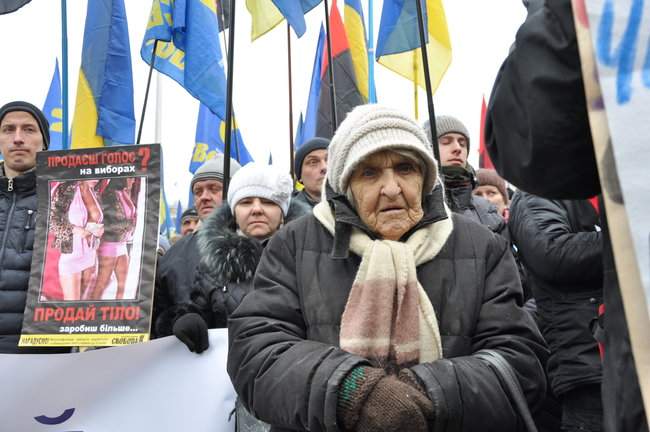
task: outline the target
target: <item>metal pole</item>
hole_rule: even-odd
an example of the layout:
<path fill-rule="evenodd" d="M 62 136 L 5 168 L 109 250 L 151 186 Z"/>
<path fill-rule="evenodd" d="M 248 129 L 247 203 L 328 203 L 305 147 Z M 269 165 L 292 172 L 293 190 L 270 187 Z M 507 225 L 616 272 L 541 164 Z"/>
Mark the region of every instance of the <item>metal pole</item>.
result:
<path fill-rule="evenodd" d="M 156 39 L 154 43 L 151 59 L 149 71 L 144 100 L 138 132 L 136 142 L 136 144 L 140 144 L 141 138 L 144 122 L 149 93 L 152 76 L 158 43 L 159 41 Z"/>
<path fill-rule="evenodd" d="M 294 176 L 294 151 L 293 122 L 292 83 L 292 68 L 291 45 L 291 35 L 290 26 L 287 21 L 287 38 L 288 60 L 288 77 L 289 99 L 289 127 L 290 159 L 290 174 L 293 180 Z"/>
<path fill-rule="evenodd" d="M 432 145 L 436 161 L 440 164 L 440 158 L 435 119 L 435 113 L 433 100 L 431 83 L 425 34 L 424 21 L 422 9 L 422 0 L 417 0 L 417 7 L 418 23 L 420 38 L 420 46 L 422 54 L 423 69 L 424 73 L 427 98 L 427 103 L 432 137 Z"/>
<path fill-rule="evenodd" d="M 69 111 L 68 90 L 68 53 L 67 30 L 67 0 L 61 0 L 62 37 L 62 118 L 62 149 L 69 149 L 68 140 L 68 115 Z"/>
<path fill-rule="evenodd" d="M 324 0 L 325 10 L 325 14 L 326 30 L 327 40 L 328 70 L 330 90 L 331 106 L 332 124 L 331 122 L 332 130 L 332 134 L 334 134 L 338 125 L 336 111 L 336 96 L 334 80 L 333 69 L 332 50 L 331 43 L 332 39 L 331 37 L 330 30 L 329 9 L 328 0 Z"/>
<path fill-rule="evenodd" d="M 227 196 L 230 178 L 231 139 L 232 123 L 232 107 L 234 58 L 235 26 L 235 22 L 236 0 L 231 0 L 230 6 L 228 51 L 227 54 L 228 59 L 227 62 L 227 87 L 226 110 L 226 123 L 224 149 L 224 169 L 223 192 L 223 197 Z"/>

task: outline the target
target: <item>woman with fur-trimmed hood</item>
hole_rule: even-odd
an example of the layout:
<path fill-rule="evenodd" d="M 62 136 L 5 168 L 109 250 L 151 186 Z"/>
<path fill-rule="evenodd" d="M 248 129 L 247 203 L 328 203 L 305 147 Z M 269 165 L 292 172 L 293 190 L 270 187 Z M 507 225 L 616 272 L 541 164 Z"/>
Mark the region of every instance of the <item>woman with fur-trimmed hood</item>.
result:
<path fill-rule="evenodd" d="M 193 351 L 199 353 L 208 348 L 207 328 L 223 328 L 227 326 L 227 319 L 244 297 L 252 288 L 252 281 L 265 244 L 274 233 L 287 222 L 309 212 L 309 208 L 300 202 L 290 202 L 292 183 L 290 176 L 279 172 L 271 166 L 250 163 L 238 171 L 232 178 L 228 192 L 227 204 L 216 210 L 203 222 L 198 234 L 198 242 L 201 259 L 193 285 L 190 303 L 173 307 L 163 312 L 156 323 L 158 333 L 164 335 L 173 333 Z"/>

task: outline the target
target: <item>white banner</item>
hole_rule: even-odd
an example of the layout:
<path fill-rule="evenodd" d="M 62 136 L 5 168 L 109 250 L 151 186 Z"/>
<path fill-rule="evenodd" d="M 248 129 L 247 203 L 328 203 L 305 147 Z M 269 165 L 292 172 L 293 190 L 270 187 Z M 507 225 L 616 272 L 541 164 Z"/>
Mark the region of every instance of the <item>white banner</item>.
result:
<path fill-rule="evenodd" d="M 192 353 L 173 336 L 142 344 L 70 354 L 32 355 L 0 355 L 0 430 L 8 432 L 130 432 L 161 431 L 222 432 L 234 431 L 234 416 L 230 417 L 235 405 L 236 396 L 226 371 L 228 339 L 226 329 L 210 330 L 210 348 L 199 355 Z"/>
<path fill-rule="evenodd" d="M 629 221 L 637 262 L 645 294 L 646 306 L 650 310 L 650 146 L 650 4 L 641 0 L 588 0 L 586 3 L 597 66 L 609 127 L 619 180 Z"/>

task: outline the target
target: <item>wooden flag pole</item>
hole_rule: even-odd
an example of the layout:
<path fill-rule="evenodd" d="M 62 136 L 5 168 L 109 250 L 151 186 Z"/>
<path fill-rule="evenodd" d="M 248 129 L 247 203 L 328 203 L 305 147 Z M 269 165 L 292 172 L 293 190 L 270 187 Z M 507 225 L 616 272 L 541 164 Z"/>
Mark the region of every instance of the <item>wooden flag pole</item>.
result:
<path fill-rule="evenodd" d="M 289 150 L 290 152 L 290 173 L 292 180 L 294 177 L 294 158 L 293 113 L 293 105 L 292 101 L 293 97 L 292 92 L 292 66 L 291 43 L 291 31 L 289 23 L 287 21 L 287 39 L 288 61 L 288 81 L 289 109 L 289 140 L 290 146 Z"/>
<path fill-rule="evenodd" d="M 426 47 L 426 42 L 424 22 L 421 0 L 417 0 L 417 7 L 418 23 L 420 39 L 420 46 L 422 55 L 423 69 L 424 73 L 427 98 L 427 103 L 430 123 L 432 144 L 435 159 L 440 166 L 440 157 L 437 139 L 437 133 L 435 112 L 433 100 L 430 73 L 428 59 L 428 55 Z"/>
<path fill-rule="evenodd" d="M 235 22 L 236 0 L 231 0 L 230 6 L 228 51 L 227 54 L 228 59 L 227 62 L 227 86 L 226 109 L 226 120 L 224 147 L 224 168 L 223 191 L 223 196 L 226 197 L 227 195 L 230 179 L 231 140 L 232 122 L 232 107 L 233 83 L 234 73 L 233 75 L 234 57 L 235 27 Z"/>
<path fill-rule="evenodd" d="M 154 43 L 153 48 L 149 70 L 144 100 L 137 137 L 136 144 L 141 144 L 141 137 L 143 129 L 145 114 L 147 106 L 150 87 L 156 54 L 158 43 L 158 39 L 156 39 Z"/>
<path fill-rule="evenodd" d="M 331 106 L 332 124 L 331 122 L 332 130 L 332 134 L 334 134 L 336 130 L 338 122 L 337 123 L 336 106 L 336 96 L 333 71 L 332 44 L 332 40 L 330 30 L 329 7 L 328 0 L 324 0 L 325 10 L 326 33 L 327 37 L 328 72 L 329 78 Z"/>

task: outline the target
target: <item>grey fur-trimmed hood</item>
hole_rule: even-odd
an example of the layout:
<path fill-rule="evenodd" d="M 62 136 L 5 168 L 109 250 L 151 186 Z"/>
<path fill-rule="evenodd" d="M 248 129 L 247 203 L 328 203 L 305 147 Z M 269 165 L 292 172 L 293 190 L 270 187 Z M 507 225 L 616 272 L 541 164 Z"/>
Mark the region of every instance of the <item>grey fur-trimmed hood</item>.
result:
<path fill-rule="evenodd" d="M 200 266 L 201 272 L 209 276 L 216 284 L 223 285 L 230 283 L 238 283 L 250 280 L 254 275 L 266 242 L 247 237 L 237 234 L 237 227 L 229 205 L 225 204 L 206 218 L 197 233 L 198 248 L 201 257 Z M 285 222 L 286 224 L 306 214 L 311 213 L 311 208 L 306 204 L 296 200 L 292 200 Z"/>

